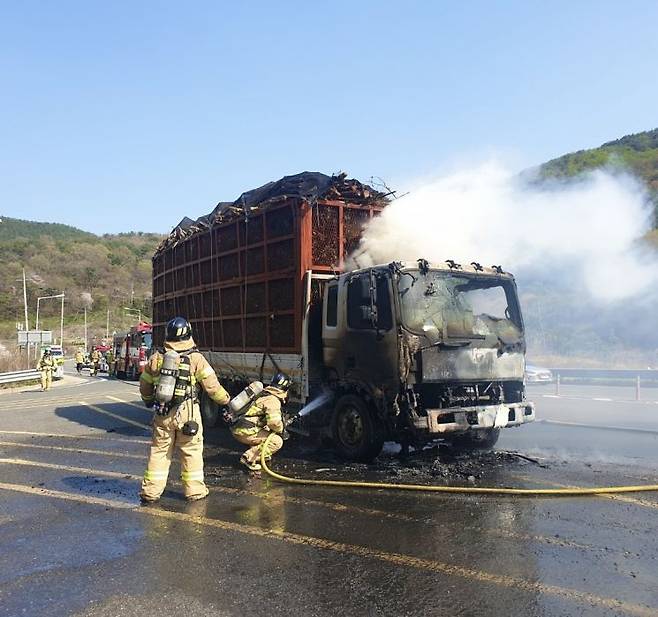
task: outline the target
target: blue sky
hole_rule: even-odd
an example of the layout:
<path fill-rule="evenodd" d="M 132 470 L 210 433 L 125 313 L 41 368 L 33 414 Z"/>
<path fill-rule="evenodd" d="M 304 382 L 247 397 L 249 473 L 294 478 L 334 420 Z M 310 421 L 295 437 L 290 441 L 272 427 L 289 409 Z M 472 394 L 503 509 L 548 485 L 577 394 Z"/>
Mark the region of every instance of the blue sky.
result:
<path fill-rule="evenodd" d="M 218 200 L 233 200 L 243 191 L 290 173 L 311 169 L 330 173 L 344 170 L 363 181 L 377 175 L 396 187 L 420 176 L 493 155 L 521 168 L 628 134 L 658 126 L 658 36 L 658 3 L 653 1 L 609 2 L 330 2 L 187 2 L 12 2 L 0 1 L 0 213 L 7 216 L 68 223 L 97 233 L 136 230 L 167 232 L 184 215 L 195 217 L 208 212 Z"/>

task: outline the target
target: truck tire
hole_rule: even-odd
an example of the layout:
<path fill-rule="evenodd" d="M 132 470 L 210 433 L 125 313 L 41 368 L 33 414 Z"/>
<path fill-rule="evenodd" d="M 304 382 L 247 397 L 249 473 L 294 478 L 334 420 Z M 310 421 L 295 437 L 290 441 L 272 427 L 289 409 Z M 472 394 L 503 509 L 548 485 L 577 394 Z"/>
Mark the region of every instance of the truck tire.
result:
<path fill-rule="evenodd" d="M 462 435 L 455 437 L 452 441 L 453 446 L 460 449 L 469 450 L 488 450 L 494 447 L 499 437 L 501 428 L 490 428 L 481 430 L 472 430 Z"/>
<path fill-rule="evenodd" d="M 219 406 L 207 395 L 205 391 L 202 391 L 199 400 L 200 411 L 204 428 L 211 428 L 216 426 L 219 420 L 220 412 Z"/>
<path fill-rule="evenodd" d="M 355 395 L 344 395 L 337 401 L 332 420 L 332 435 L 335 449 L 340 456 L 348 460 L 363 461 L 371 461 L 380 453 L 384 442 L 384 429 L 377 421 L 373 412 L 363 399 Z"/>

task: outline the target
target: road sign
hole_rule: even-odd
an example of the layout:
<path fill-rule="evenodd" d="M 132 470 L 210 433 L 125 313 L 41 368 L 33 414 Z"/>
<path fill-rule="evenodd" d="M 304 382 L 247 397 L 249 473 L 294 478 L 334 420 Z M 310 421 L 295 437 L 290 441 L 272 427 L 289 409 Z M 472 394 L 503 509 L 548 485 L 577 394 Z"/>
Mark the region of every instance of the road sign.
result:
<path fill-rule="evenodd" d="M 34 330 L 28 331 L 18 331 L 18 346 L 35 345 L 47 345 L 52 344 L 52 331 Z"/>

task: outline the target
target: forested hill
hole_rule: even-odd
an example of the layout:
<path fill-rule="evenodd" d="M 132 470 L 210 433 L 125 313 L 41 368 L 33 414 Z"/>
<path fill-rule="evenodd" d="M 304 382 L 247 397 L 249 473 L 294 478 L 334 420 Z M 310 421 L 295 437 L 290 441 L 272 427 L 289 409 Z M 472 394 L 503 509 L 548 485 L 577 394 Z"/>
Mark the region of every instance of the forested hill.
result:
<path fill-rule="evenodd" d="M 648 188 L 654 204 L 656 215 L 653 227 L 658 227 L 658 128 L 653 130 L 626 136 L 616 140 L 608 142 L 599 147 L 567 154 L 543 164 L 538 170 L 541 178 L 557 178 L 574 177 L 591 170 L 599 168 L 606 168 L 616 170 L 628 170 L 644 181 Z"/>
<path fill-rule="evenodd" d="M 105 314 L 108 307 L 119 314 L 124 306 L 133 306 L 150 314 L 151 280 L 151 257 L 157 245 L 162 239 L 162 235 L 142 232 L 98 236 L 63 224 L 33 222 L 1 216 L 0 229 L 0 320 L 7 330 L 23 319 L 22 268 L 26 268 L 28 303 L 33 323 L 37 297 L 65 293 L 67 321 L 80 315 L 86 307 L 91 314 Z M 58 303 L 44 301 L 40 311 L 44 319 L 59 312 Z"/>

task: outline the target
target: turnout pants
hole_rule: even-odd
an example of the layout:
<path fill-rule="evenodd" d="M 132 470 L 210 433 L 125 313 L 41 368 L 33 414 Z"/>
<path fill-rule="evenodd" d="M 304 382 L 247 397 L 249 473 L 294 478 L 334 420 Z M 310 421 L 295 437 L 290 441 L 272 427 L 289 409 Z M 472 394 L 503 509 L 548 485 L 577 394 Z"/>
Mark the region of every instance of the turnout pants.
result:
<path fill-rule="evenodd" d="M 246 435 L 238 433 L 233 435 L 236 440 L 251 447 L 241 456 L 251 464 L 260 462 L 260 456 L 263 444 L 268 436 L 272 434 L 268 429 L 261 429 L 258 433 L 251 435 Z M 278 434 L 274 434 L 269 443 L 265 453 L 266 458 L 270 458 L 273 454 L 280 450 L 283 445 L 283 440 Z"/>
<path fill-rule="evenodd" d="M 209 492 L 204 482 L 203 465 L 203 429 L 199 406 L 186 401 L 178 410 L 173 410 L 166 416 L 154 415 L 153 432 L 148 463 L 141 487 L 140 497 L 147 501 L 157 501 L 165 488 L 174 451 L 178 452 L 181 468 L 181 479 L 183 484 L 185 497 L 190 500 L 202 499 Z M 184 435 L 180 429 L 187 420 L 193 420 L 199 424 L 199 432 L 194 436 Z M 190 405 L 193 409 L 190 415 Z"/>
<path fill-rule="evenodd" d="M 43 390 L 47 390 L 51 387 L 52 379 L 52 371 L 48 370 L 41 370 L 41 386 Z"/>

